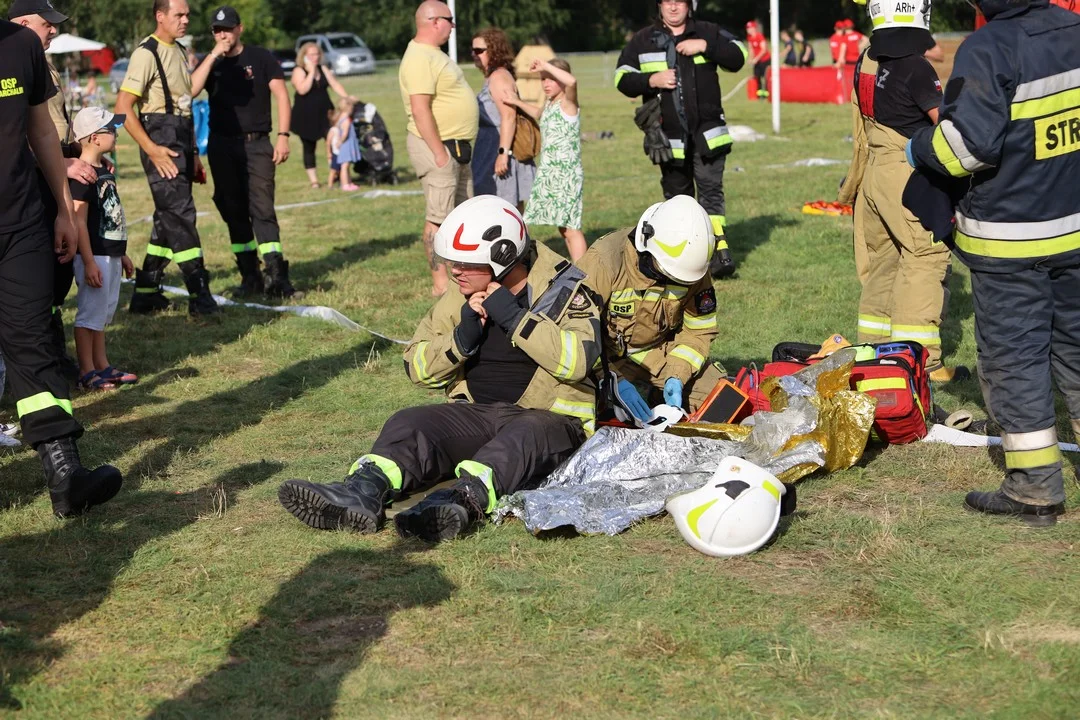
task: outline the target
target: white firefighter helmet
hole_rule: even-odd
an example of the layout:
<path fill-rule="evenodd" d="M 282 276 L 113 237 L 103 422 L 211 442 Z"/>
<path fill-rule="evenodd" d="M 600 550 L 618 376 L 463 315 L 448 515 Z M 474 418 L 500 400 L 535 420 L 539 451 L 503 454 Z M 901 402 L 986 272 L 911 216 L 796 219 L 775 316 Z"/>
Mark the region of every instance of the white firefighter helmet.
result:
<path fill-rule="evenodd" d="M 678 283 L 689 285 L 699 280 L 707 274 L 716 243 L 709 215 L 693 198 L 683 195 L 678 195 L 666 201 L 651 206 L 641 215 L 633 237 L 637 251 L 651 254 L 659 270 L 666 276 Z"/>
<path fill-rule="evenodd" d="M 751 553 L 766 544 L 776 532 L 780 517 L 792 513 L 795 505 L 795 491 L 793 486 L 787 486 L 765 470 L 741 458 L 728 457 L 723 460 L 711 479 L 702 488 L 673 496 L 666 502 L 666 509 L 673 518 L 683 538 L 694 548 L 707 555 L 718 557 L 736 556 Z"/>
<path fill-rule="evenodd" d="M 496 280 L 501 279 L 526 253 L 529 243 L 527 228 L 517 208 L 501 198 L 490 195 L 481 195 L 470 199 L 457 206 L 444 220 L 434 238 L 434 253 L 446 262 L 490 266 Z"/>
<path fill-rule="evenodd" d="M 874 31 L 890 28 L 913 28 L 929 31 L 931 16 L 931 0 L 855 0 L 856 4 L 868 5 L 868 12 Z"/>

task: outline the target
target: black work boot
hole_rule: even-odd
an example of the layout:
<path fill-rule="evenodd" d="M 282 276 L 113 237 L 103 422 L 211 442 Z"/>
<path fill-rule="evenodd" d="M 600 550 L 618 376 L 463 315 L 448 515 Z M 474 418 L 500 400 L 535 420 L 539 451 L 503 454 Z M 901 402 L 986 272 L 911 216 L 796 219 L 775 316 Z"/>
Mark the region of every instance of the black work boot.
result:
<path fill-rule="evenodd" d="M 59 366 L 61 371 L 66 377 L 77 379 L 79 375 L 78 363 L 67 353 L 66 336 L 61 311 L 56 307 L 50 318 L 50 335 L 55 354 L 59 359 Z"/>
<path fill-rule="evenodd" d="M 463 473 L 455 484 L 449 488 L 434 492 L 412 508 L 398 513 L 393 519 L 399 535 L 404 538 L 415 536 L 430 542 L 440 542 L 458 537 L 485 517 L 489 499 L 488 489 L 482 479 Z"/>
<path fill-rule="evenodd" d="M 169 309 L 170 305 L 169 301 L 163 293 L 161 287 L 163 272 L 159 270 L 155 271 L 137 270 L 135 289 L 129 307 L 129 312 L 140 314 L 151 314 Z"/>
<path fill-rule="evenodd" d="M 206 317 L 219 316 L 221 311 L 211 294 L 209 287 L 209 274 L 205 268 L 200 268 L 185 276 L 185 284 L 189 293 L 189 314 L 194 317 Z"/>
<path fill-rule="evenodd" d="M 60 518 L 77 516 L 93 506 L 105 503 L 116 495 L 122 484 L 122 475 L 118 469 L 107 464 L 91 471 L 82 466 L 76 442 L 72 436 L 38 444 L 36 449 L 41 460 L 55 515 Z"/>
<path fill-rule="evenodd" d="M 990 514 L 1016 517 L 1032 527 L 1047 527 L 1055 524 L 1058 516 L 1064 513 L 1064 503 L 1046 506 L 1033 505 L 1016 501 L 1004 494 L 1001 490 L 987 492 L 969 492 L 965 499 L 965 507 L 971 510 Z"/>
<path fill-rule="evenodd" d="M 236 262 L 241 275 L 241 283 L 239 289 L 234 292 L 239 297 L 249 297 L 262 296 L 265 290 L 263 278 L 257 253 L 253 251 L 247 251 L 236 254 Z"/>
<path fill-rule="evenodd" d="M 341 483 L 319 484 L 298 480 L 289 480 L 282 484 L 278 493 L 279 501 L 293 515 L 312 528 L 326 530 L 346 529 L 361 533 L 374 533 L 380 529 L 385 521 L 385 505 L 393 497 L 390 482 L 382 470 L 372 464 L 364 463 Z"/>
<path fill-rule="evenodd" d="M 268 297 L 299 300 L 303 297 L 304 293 L 297 291 L 291 284 L 288 273 L 289 263 L 284 259 L 282 253 L 268 253 L 264 258 L 265 266 L 264 270 L 265 292 Z"/>
<path fill-rule="evenodd" d="M 736 270 L 736 264 L 727 247 L 718 247 L 714 253 L 710 263 L 710 273 L 714 279 L 721 279 L 733 276 Z M 725 237 L 721 236 L 716 239 L 718 244 L 725 242 Z"/>

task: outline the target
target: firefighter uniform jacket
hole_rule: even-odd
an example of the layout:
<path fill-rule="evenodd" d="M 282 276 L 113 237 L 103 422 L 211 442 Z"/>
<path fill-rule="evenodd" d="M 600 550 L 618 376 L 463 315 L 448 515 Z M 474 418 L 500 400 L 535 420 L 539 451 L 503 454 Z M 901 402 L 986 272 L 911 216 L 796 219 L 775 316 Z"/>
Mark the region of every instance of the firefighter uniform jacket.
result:
<path fill-rule="evenodd" d="M 579 419 L 587 432 L 592 433 L 595 418 L 596 376 L 601 344 L 600 309 L 591 290 L 584 285 L 584 274 L 563 258 L 542 245 L 537 245 L 528 278 L 529 309 L 523 311 L 512 332 L 506 332 L 512 343 L 526 353 L 539 366 L 517 405 L 524 408 L 545 410 Z M 451 401 L 472 401 L 465 377 L 466 352 L 457 343 L 454 331 L 460 322 L 462 306 L 466 301 L 456 284 L 451 283 L 450 290 L 440 298 L 422 321 L 404 353 L 405 369 L 411 381 L 422 388 L 444 388 Z"/>
<path fill-rule="evenodd" d="M 954 69 L 947 86 L 937 128 L 921 130 L 911 139 L 914 164 L 952 177 L 971 177 L 970 187 L 960 201 L 956 214 L 955 251 L 965 264 L 976 270 L 1006 272 L 1030 266 L 1033 259 L 1080 252 L 1080 197 L 1074 179 L 1080 176 L 1080 16 L 1049 4 L 1049 0 L 1035 0 L 1022 7 L 999 0 L 981 3 L 993 20 L 964 41 L 957 54 Z"/>
<path fill-rule="evenodd" d="M 709 157 L 729 151 L 732 140 L 728 133 L 721 101 L 721 92 L 717 67 L 734 73 L 744 66 L 748 54 L 745 45 L 729 33 L 713 23 L 688 19 L 684 34 L 676 38 L 662 25 L 652 25 L 636 33 L 620 54 L 615 75 L 615 87 L 630 98 L 643 97 L 647 101 L 659 95 L 661 99 L 663 131 L 669 140 L 675 160 L 685 159 L 686 142 L 693 142 L 700 156 Z M 649 78 L 653 73 L 676 68 L 678 85 L 674 91 L 663 91 L 649 86 Z M 702 38 L 707 44 L 705 52 L 691 57 L 677 53 L 675 48 L 679 41 Z"/>
<path fill-rule="evenodd" d="M 586 282 L 604 301 L 605 355 L 614 364 L 629 361 L 643 368 L 654 378 L 678 378 L 685 385 L 702 372 L 709 354 L 711 343 L 718 333 L 715 291 L 709 274 L 690 287 L 658 282 L 646 276 L 639 268 L 639 254 L 632 241 L 634 227 L 614 231 L 596 241 L 578 264 L 587 275 Z"/>

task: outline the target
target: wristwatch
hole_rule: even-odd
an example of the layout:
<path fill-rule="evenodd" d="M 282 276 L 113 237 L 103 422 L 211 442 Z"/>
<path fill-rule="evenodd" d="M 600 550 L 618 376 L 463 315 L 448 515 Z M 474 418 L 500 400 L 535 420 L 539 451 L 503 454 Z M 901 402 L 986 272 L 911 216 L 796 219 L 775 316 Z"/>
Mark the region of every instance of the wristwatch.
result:
<path fill-rule="evenodd" d="M 499 147 L 498 152 L 499 156 L 505 154 L 509 157 L 513 157 L 512 149 L 508 149 L 504 147 Z"/>
<path fill-rule="evenodd" d="M 283 136 L 287 138 L 291 137 L 291 133 L 289 132 L 278 132 L 277 135 L 279 136 Z"/>

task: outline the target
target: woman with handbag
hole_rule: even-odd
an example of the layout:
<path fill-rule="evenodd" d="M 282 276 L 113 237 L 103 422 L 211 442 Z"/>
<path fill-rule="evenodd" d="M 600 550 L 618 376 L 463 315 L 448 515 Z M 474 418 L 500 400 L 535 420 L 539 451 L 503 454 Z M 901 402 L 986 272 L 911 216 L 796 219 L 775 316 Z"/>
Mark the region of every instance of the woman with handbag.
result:
<path fill-rule="evenodd" d="M 503 99 L 508 95 L 518 96 L 515 82 L 513 49 L 505 33 L 499 28 L 490 27 L 483 30 L 474 37 L 472 43 L 472 54 L 475 64 L 485 74 L 485 83 L 477 98 L 480 106 L 480 128 L 475 144 L 472 165 L 475 194 L 495 194 L 523 211 L 532 189 L 536 168 L 532 158 L 518 158 L 513 151 L 519 112 Z"/>

